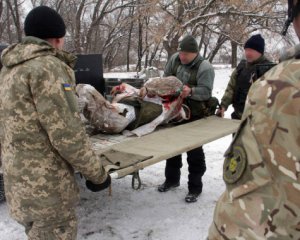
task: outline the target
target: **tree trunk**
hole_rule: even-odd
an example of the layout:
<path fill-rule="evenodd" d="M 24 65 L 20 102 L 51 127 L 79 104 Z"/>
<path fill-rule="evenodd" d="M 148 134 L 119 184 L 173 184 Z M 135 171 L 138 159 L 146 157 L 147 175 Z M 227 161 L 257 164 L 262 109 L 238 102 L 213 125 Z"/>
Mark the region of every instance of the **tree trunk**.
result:
<path fill-rule="evenodd" d="M 2 19 L 2 16 L 4 8 L 3 4 L 3 0 L 0 0 L 0 19 Z M 2 37 L 4 30 L 4 24 L 6 24 L 2 22 L 1 24 L 0 22 L 0 39 L 2 39 Z"/>
<path fill-rule="evenodd" d="M 131 43 L 133 27 L 134 25 L 133 20 L 131 20 L 130 25 L 128 36 L 128 40 L 126 54 L 127 70 L 128 73 L 130 70 L 130 55 Z M 132 19 L 134 12 L 134 8 L 132 8 L 134 7 L 130 8 L 130 16 Z"/>
<path fill-rule="evenodd" d="M 156 44 L 154 49 L 151 54 L 149 62 L 149 66 L 153 66 L 153 61 L 156 55 L 159 48 L 160 42 Z"/>
<path fill-rule="evenodd" d="M 81 40 L 81 18 L 85 3 L 85 0 L 82 0 L 76 13 L 75 20 L 75 34 L 74 38 L 75 50 L 78 54 L 82 53 L 81 43 L 80 38 Z"/>
<path fill-rule="evenodd" d="M 22 40 L 22 31 L 20 23 L 19 9 L 18 5 L 18 1 L 16 0 L 13 1 L 13 6 L 9 0 L 6 0 L 7 5 L 11 13 L 11 15 L 13 19 L 16 29 L 16 33 L 18 42 L 21 42 Z"/>
<path fill-rule="evenodd" d="M 204 26 L 202 30 L 201 39 L 199 45 L 199 52 L 200 52 L 204 43 L 205 37 L 206 27 Z"/>
<path fill-rule="evenodd" d="M 11 27 L 11 23 L 10 19 L 11 20 L 9 12 L 9 9 L 8 6 L 6 10 L 7 14 L 7 25 L 8 39 L 8 43 L 11 44 L 12 44 L 13 40 Z"/>
<path fill-rule="evenodd" d="M 145 32 L 145 41 L 146 47 L 144 53 L 145 51 L 145 59 L 144 68 L 147 68 L 148 67 L 149 53 L 149 43 L 148 39 L 149 27 L 149 23 L 150 17 L 144 17 L 145 27 L 146 31 Z"/>
<path fill-rule="evenodd" d="M 232 68 L 236 68 L 237 66 L 237 52 L 238 44 L 236 42 L 232 41 L 231 42 L 232 53 L 231 60 L 231 66 Z"/>
<path fill-rule="evenodd" d="M 204 47 L 203 58 L 206 58 L 208 48 L 208 44 L 204 44 Z"/>
<path fill-rule="evenodd" d="M 222 35 L 220 35 L 217 41 L 217 43 L 215 47 L 209 55 L 209 62 L 211 62 L 212 63 L 214 58 L 218 52 L 221 47 L 228 39 L 226 36 Z"/>
<path fill-rule="evenodd" d="M 143 25 L 141 17 L 139 17 L 138 22 L 138 60 L 136 68 L 137 71 L 141 71 L 141 67 L 143 52 L 143 29 L 142 31 Z"/>

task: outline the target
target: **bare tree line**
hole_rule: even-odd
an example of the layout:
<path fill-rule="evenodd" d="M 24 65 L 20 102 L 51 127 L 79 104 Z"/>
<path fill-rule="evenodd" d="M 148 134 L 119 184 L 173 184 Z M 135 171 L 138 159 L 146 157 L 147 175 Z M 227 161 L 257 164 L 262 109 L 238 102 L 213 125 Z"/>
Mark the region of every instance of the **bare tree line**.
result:
<path fill-rule="evenodd" d="M 130 64 L 134 64 L 137 70 L 149 66 L 158 66 L 164 61 L 177 51 L 178 42 L 183 35 L 191 34 L 197 37 L 201 54 L 212 62 L 221 50 L 226 47 L 232 66 L 236 66 L 237 60 L 237 50 L 249 36 L 253 32 L 259 30 L 267 31 L 272 36 L 278 35 L 285 19 L 286 1 L 280 0 L 146 0 L 121 0 L 117 1 L 105 0 L 71 0 L 67 1 L 59 0 L 0 0 L 0 42 L 8 44 L 21 41 L 23 34 L 23 22 L 29 1 L 33 7 L 41 5 L 47 5 L 57 10 L 63 17 L 67 26 L 66 47 L 69 51 L 80 54 L 91 53 L 102 53 L 105 68 L 110 69 L 119 65 L 126 65 L 129 71 Z"/>

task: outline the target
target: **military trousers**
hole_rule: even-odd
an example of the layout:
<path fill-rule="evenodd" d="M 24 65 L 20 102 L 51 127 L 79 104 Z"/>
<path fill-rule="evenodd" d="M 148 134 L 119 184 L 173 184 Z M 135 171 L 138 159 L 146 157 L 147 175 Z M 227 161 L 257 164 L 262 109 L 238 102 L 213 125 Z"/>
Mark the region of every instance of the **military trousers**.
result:
<path fill-rule="evenodd" d="M 202 146 L 201 147 L 193 149 L 193 150 L 187 152 L 188 172 L 189 170 L 188 181 L 188 188 L 189 192 L 194 193 L 201 193 L 203 184 L 202 183 L 202 177 L 204 174 L 206 170 L 205 156 L 204 153 Z M 178 183 L 180 180 L 181 171 L 180 170 L 182 166 L 182 155 L 178 155 L 176 156 L 171 158 L 166 161 L 166 165 L 165 172 L 166 181 L 172 183 Z"/>
<path fill-rule="evenodd" d="M 28 240 L 76 240 L 77 234 L 77 218 L 74 210 L 70 210 L 69 212 L 62 213 L 61 216 L 55 219 L 43 220 L 31 222 L 18 222 L 25 227 L 25 231 L 28 238 Z"/>

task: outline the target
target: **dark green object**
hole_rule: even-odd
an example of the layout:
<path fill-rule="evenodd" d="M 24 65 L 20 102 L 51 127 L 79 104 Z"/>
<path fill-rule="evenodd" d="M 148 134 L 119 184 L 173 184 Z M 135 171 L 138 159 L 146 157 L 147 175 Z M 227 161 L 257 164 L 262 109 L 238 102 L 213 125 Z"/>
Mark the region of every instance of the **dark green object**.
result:
<path fill-rule="evenodd" d="M 267 63 L 265 64 L 259 64 L 255 65 L 255 75 L 256 79 L 260 78 L 262 76 L 273 67 L 277 65 L 274 63 Z"/>
<path fill-rule="evenodd" d="M 198 61 L 195 65 L 191 66 L 190 71 L 190 77 L 189 82 L 193 82 L 193 83 L 197 84 L 197 76 L 198 70 L 200 66 L 204 59 L 203 57 L 203 59 Z M 177 73 L 177 70 L 180 65 L 181 65 L 181 61 L 180 60 L 179 55 L 178 55 L 175 60 L 175 63 L 172 69 L 172 75 L 176 77 Z"/>
<path fill-rule="evenodd" d="M 206 107 L 207 115 L 208 116 L 214 115 L 216 112 L 216 110 L 219 106 L 220 108 L 220 105 L 219 100 L 215 97 L 212 96 L 206 103 Z"/>
<path fill-rule="evenodd" d="M 219 105 L 219 100 L 215 97 L 210 97 L 208 100 L 204 101 L 200 101 L 194 100 L 191 98 L 187 98 L 184 103 L 190 108 L 192 116 L 192 118 L 200 118 L 213 115 L 215 114 L 217 108 L 220 104 Z M 198 70 L 200 66 L 204 59 L 204 57 L 202 60 L 197 62 L 195 65 L 190 68 L 190 78 L 187 84 L 191 87 L 196 87 L 197 85 L 197 76 Z M 174 67 L 173 67 L 172 71 L 172 75 L 176 77 L 178 67 L 182 64 L 181 63 L 178 55 L 175 61 Z"/>
<path fill-rule="evenodd" d="M 220 106 L 219 101 L 216 97 L 210 97 L 208 100 L 204 101 L 199 101 L 189 98 L 185 99 L 185 103 L 189 106 L 190 109 L 192 114 L 192 118 L 201 118 L 210 116 L 215 114 L 217 108 Z"/>
<path fill-rule="evenodd" d="M 195 53 L 199 52 L 199 50 L 197 42 L 193 36 L 189 35 L 187 35 L 187 36 L 183 38 L 179 45 L 178 50 L 179 51 Z"/>
<path fill-rule="evenodd" d="M 121 103 L 133 106 L 135 108 L 136 120 L 129 124 L 126 128 L 126 129 L 131 130 L 138 128 L 138 127 L 148 123 L 152 121 L 160 115 L 161 115 L 162 111 L 162 105 L 156 104 L 151 102 L 143 101 L 140 99 L 136 97 L 129 97 L 121 100 L 119 103 Z"/>

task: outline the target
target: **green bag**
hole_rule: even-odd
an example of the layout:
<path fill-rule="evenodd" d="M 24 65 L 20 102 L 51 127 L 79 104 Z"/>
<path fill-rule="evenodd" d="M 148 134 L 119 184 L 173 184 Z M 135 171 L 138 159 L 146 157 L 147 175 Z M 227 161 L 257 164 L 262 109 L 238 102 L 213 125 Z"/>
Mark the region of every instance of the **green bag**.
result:
<path fill-rule="evenodd" d="M 193 99 L 187 98 L 184 103 L 190 108 L 191 112 L 192 116 L 191 114 L 192 119 L 199 119 L 205 117 L 210 116 L 215 114 L 216 110 L 220 104 L 219 105 L 219 100 L 215 97 L 210 97 L 208 100 L 204 101 L 198 101 Z"/>

